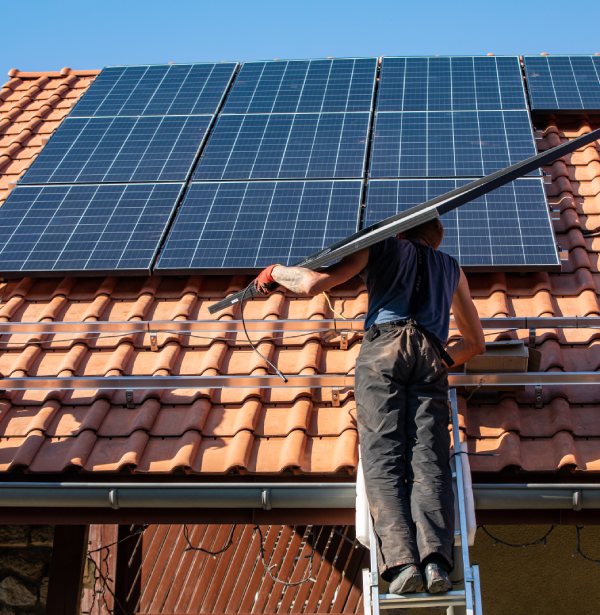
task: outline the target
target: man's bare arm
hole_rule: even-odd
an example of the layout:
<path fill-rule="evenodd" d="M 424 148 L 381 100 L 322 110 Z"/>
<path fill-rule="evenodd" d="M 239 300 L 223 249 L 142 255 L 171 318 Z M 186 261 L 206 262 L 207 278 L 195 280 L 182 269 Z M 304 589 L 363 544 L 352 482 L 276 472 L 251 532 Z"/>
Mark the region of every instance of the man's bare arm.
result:
<path fill-rule="evenodd" d="M 314 271 L 301 267 L 288 267 L 277 265 L 272 271 L 272 279 L 282 286 L 294 292 L 301 294 L 314 295 L 338 285 L 350 279 L 362 271 L 367 265 L 369 253 L 369 249 L 365 249 L 348 256 L 341 261 L 322 272 Z"/>
<path fill-rule="evenodd" d="M 467 279 L 463 271 L 461 269 L 459 283 L 456 291 L 453 297 L 452 308 L 455 322 L 462 337 L 458 342 L 447 349 L 448 352 L 457 366 L 464 363 L 476 354 L 480 354 L 485 351 L 485 340 L 483 331 L 477 310 L 472 300 Z"/>

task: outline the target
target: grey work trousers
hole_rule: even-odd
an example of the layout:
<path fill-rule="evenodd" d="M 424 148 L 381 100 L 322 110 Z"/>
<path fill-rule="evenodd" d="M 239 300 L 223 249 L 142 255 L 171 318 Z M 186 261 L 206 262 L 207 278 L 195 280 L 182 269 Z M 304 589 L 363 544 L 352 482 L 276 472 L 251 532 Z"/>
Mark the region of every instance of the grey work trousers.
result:
<path fill-rule="evenodd" d="M 449 417 L 447 372 L 436 349 L 424 334 L 410 322 L 405 325 L 374 325 L 367 331 L 356 363 L 355 394 L 360 445 L 368 502 L 378 542 L 378 559 L 381 574 L 386 578 L 386 571 L 393 567 L 422 562 L 430 555 L 440 555 L 451 569 L 454 528 L 454 508 L 451 471 L 449 464 Z"/>

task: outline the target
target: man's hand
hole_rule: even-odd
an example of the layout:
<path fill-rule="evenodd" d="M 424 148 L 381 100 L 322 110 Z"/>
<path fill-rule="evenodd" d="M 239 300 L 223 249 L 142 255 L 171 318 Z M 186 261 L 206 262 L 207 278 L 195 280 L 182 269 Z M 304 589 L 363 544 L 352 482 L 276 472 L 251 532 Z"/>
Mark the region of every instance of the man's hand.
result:
<path fill-rule="evenodd" d="M 257 290 L 262 294 L 266 295 L 268 294 L 277 287 L 277 282 L 272 278 L 273 269 L 279 265 L 273 264 L 262 270 L 258 276 L 254 281 L 254 285 Z"/>

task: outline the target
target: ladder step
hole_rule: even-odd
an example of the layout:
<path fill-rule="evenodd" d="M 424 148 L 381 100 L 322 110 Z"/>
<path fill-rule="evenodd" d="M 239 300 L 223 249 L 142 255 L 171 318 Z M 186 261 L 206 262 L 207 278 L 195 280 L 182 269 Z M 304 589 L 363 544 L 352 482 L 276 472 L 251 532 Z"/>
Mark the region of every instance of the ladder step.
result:
<path fill-rule="evenodd" d="M 461 606 L 466 605 L 466 594 L 464 590 L 453 590 L 446 593 L 439 594 L 419 593 L 401 595 L 389 594 L 379 594 L 380 610 L 386 610 L 396 608 L 413 608 Z"/>

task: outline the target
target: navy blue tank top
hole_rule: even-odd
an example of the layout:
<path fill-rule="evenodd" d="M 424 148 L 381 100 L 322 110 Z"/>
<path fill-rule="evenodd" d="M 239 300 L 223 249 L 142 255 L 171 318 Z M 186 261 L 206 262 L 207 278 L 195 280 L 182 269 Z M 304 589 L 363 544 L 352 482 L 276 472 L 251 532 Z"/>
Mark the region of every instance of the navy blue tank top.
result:
<path fill-rule="evenodd" d="M 416 277 L 417 258 L 416 248 L 411 241 L 394 238 L 388 238 L 370 248 L 368 264 L 364 271 L 368 291 L 369 303 L 365 324 L 366 329 L 375 324 L 380 324 L 410 317 L 410 300 Z M 446 343 L 448 337 L 451 302 L 460 278 L 460 269 L 456 260 L 448 254 L 427 246 L 424 251 L 424 265 L 428 270 L 428 286 L 423 289 L 423 295 L 430 298 L 418 306 L 414 319 L 423 327 L 438 338 L 440 342 Z"/>

